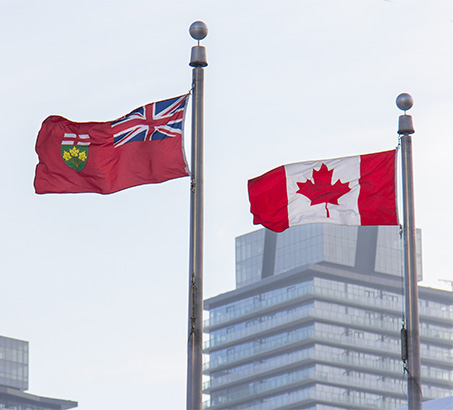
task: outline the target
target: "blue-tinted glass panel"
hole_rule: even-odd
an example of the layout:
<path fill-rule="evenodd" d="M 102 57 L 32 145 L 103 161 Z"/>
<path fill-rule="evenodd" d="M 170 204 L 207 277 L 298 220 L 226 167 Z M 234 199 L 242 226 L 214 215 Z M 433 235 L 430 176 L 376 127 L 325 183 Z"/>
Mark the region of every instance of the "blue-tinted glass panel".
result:
<path fill-rule="evenodd" d="M 28 342 L 13 339 L 0 336 L 0 385 L 2 385 L 23 390 L 28 390 Z"/>

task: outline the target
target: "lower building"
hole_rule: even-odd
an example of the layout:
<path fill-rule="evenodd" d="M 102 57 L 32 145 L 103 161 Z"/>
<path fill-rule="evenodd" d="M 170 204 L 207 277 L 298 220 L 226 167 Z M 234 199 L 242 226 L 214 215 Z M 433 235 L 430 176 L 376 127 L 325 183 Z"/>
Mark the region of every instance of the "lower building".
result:
<path fill-rule="evenodd" d="M 353 410 L 392 409 L 406 405 L 407 381 L 401 356 L 400 333 L 404 316 L 404 300 L 401 241 L 397 226 L 352 227 L 348 226 L 314 224 L 293 227 L 279 234 L 263 229 L 236 238 L 236 289 L 206 300 L 203 307 L 209 314 L 204 326 L 208 338 L 204 345 L 205 360 L 203 393 L 210 396 L 203 408 L 233 410 L 237 409 L 260 410 L 282 409 L 305 410 Z M 423 401 L 453 395 L 453 292 L 419 287 L 419 306 Z M 417 237 L 419 279 L 421 277 L 421 235 L 418 230 Z"/>
<path fill-rule="evenodd" d="M 452 410 L 453 408 L 453 396 L 450 396 L 442 398 L 423 402 L 422 405 L 422 410 Z M 405 407 L 399 408 L 393 410 L 408 410 L 408 406 L 403 406 Z"/>
<path fill-rule="evenodd" d="M 28 342 L 0 336 L 0 409 L 7 410 L 63 410 L 77 407 L 77 402 L 44 397 L 30 394 L 25 392 L 28 388 L 29 352 Z"/>

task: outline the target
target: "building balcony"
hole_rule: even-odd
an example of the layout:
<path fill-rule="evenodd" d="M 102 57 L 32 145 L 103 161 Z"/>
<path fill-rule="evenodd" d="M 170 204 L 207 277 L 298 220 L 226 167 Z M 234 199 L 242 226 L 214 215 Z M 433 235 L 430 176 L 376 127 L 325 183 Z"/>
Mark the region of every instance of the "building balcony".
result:
<path fill-rule="evenodd" d="M 293 329 L 304 325 L 310 323 L 318 321 L 346 326 L 353 326 L 354 329 L 372 332 L 380 332 L 398 339 L 400 335 L 401 323 L 393 321 L 388 316 L 381 319 L 376 319 L 338 312 L 330 310 L 306 306 L 292 312 L 285 314 L 228 334 L 212 338 L 204 343 L 204 351 L 208 352 L 214 349 L 224 348 L 251 340 L 260 338 L 270 331 L 278 333 L 280 331 Z M 453 330 L 447 331 L 434 330 L 420 327 L 420 337 L 426 339 L 426 342 L 433 342 L 453 347 Z"/>
<path fill-rule="evenodd" d="M 336 290 L 328 289 L 311 284 L 289 292 L 283 293 L 274 297 L 258 301 L 249 305 L 233 307 L 227 314 L 219 315 L 215 316 L 204 321 L 204 329 L 208 332 L 215 328 L 224 327 L 236 322 L 243 321 L 250 317 L 265 313 L 270 310 L 275 310 L 291 303 L 297 302 L 301 302 L 315 298 L 365 309 L 369 310 L 373 309 L 380 312 L 385 312 L 395 314 L 401 313 L 402 309 L 401 301 L 394 301 L 387 299 L 366 296 L 362 296 Z M 450 325 L 453 318 L 453 310 L 441 310 L 420 306 L 419 311 L 420 319 L 434 321 Z"/>
<path fill-rule="evenodd" d="M 368 392 L 390 396 L 397 400 L 404 400 L 405 394 L 404 389 L 401 384 L 377 380 L 371 381 L 353 377 L 335 375 L 310 368 L 260 383 L 252 383 L 245 385 L 242 389 L 235 392 L 230 391 L 224 394 L 217 394 L 205 408 L 211 408 L 226 409 L 245 401 L 259 400 L 265 392 L 268 397 L 272 395 L 279 396 L 286 391 L 297 390 L 308 389 L 315 384 L 326 384 L 346 389 L 349 391 L 354 391 L 364 389 Z M 328 400 L 323 393 L 321 398 L 317 398 L 322 402 L 332 404 L 339 404 Z M 367 403 L 372 409 L 376 402 L 373 400 Z"/>
<path fill-rule="evenodd" d="M 288 372 L 292 369 L 312 365 L 315 363 L 324 364 L 341 367 L 346 369 L 371 373 L 376 374 L 376 376 L 383 375 L 397 377 L 401 375 L 403 368 L 403 364 L 383 359 L 378 360 L 365 359 L 348 355 L 331 353 L 319 351 L 314 348 L 310 348 L 269 359 L 264 362 L 235 372 L 211 379 L 203 384 L 203 392 L 208 395 L 212 390 L 228 388 L 233 385 L 238 384 L 248 383 L 258 378 L 267 377 L 277 372 Z M 450 388 L 453 384 L 453 373 L 446 371 L 442 372 L 440 371 L 436 372 L 422 367 L 421 372 L 423 381 L 427 383 L 440 384 Z"/>
<path fill-rule="evenodd" d="M 372 354 L 384 354 L 387 356 L 400 357 L 400 343 L 394 343 L 391 339 L 385 340 L 374 340 L 359 338 L 349 335 L 316 330 L 312 327 L 298 329 L 294 332 L 283 334 L 278 338 L 273 339 L 270 341 L 258 344 L 250 348 L 240 350 L 205 363 L 202 370 L 207 374 L 214 370 L 235 366 L 255 360 L 275 355 L 300 349 L 304 346 L 316 343 L 327 343 L 357 351 L 368 352 Z M 436 352 L 422 351 L 421 354 L 422 361 L 426 360 L 434 364 L 444 365 L 452 362 L 453 356 L 449 354 L 440 355 Z"/>
<path fill-rule="evenodd" d="M 328 392 L 318 392 L 313 388 L 289 393 L 288 395 L 271 398 L 261 403 L 247 407 L 247 410 L 272 410 L 277 408 L 282 410 L 287 409 L 294 409 L 294 405 L 304 406 L 316 403 L 328 404 L 335 405 L 335 408 L 341 408 L 338 406 L 347 406 L 348 409 L 363 410 L 382 410 L 391 409 L 405 405 L 407 401 L 398 399 L 384 398 L 381 400 L 372 400 L 352 395 L 348 395 L 336 394 Z M 203 409 L 219 409 L 224 407 L 210 406 L 209 402 L 204 402 Z"/>
<path fill-rule="evenodd" d="M 248 349 L 244 349 L 225 356 L 220 357 L 215 360 L 205 363 L 204 370 L 209 372 L 215 369 L 236 366 L 251 360 L 256 360 L 287 351 L 291 351 L 299 349 L 305 345 L 309 345 L 315 343 L 325 343 L 328 341 L 336 345 L 349 348 L 356 350 L 367 351 L 371 353 L 381 353 L 392 354 L 398 358 L 400 354 L 400 345 L 384 341 L 375 341 L 355 338 L 347 335 L 340 335 L 329 332 L 315 330 L 312 326 L 311 328 L 301 329 L 296 332 L 288 334 L 283 334 L 279 337 L 269 342 L 265 342 Z"/>
<path fill-rule="evenodd" d="M 404 400 L 406 392 L 406 387 L 402 380 L 398 383 L 393 380 L 366 379 L 347 375 L 334 374 L 317 370 L 313 368 L 308 368 L 257 383 L 250 383 L 241 385 L 237 391 L 226 391 L 223 395 L 220 391 L 212 397 L 210 403 L 206 408 L 210 408 L 227 409 L 242 402 L 261 399 L 263 395 L 270 396 L 274 395 L 279 396 L 283 393 L 288 391 L 307 388 L 317 384 L 324 384 L 338 388 L 342 388 L 346 391 L 353 392 L 365 391 L 373 395 L 389 396 L 396 400 Z M 428 400 L 438 397 L 438 392 L 428 386 L 422 385 L 423 397 Z M 367 404 L 372 407 L 375 403 L 374 399 L 372 403 Z M 326 402 L 325 397 L 322 401 Z"/>

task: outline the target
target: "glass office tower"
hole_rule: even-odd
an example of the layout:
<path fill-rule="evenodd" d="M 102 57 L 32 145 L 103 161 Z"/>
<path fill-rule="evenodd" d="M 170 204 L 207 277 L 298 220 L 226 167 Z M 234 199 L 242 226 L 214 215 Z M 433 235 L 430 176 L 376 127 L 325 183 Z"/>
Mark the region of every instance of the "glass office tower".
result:
<path fill-rule="evenodd" d="M 25 392 L 28 388 L 29 364 L 29 349 L 28 342 L 0 336 L 0 409 L 5 410 L 63 410 L 77 407 L 77 402 L 50 398 L 33 395 Z"/>
<path fill-rule="evenodd" d="M 203 406 L 208 409 L 242 409 L 257 410 L 286 409 L 301 410 L 392 409 L 406 404 L 407 385 L 401 358 L 400 335 L 404 309 L 401 240 L 398 227 L 351 227 L 335 225 L 312 224 L 293 227 L 279 234 L 263 229 L 236 238 L 236 289 L 204 301 L 204 308 L 209 314 L 204 328 L 209 337 L 204 346 L 205 355 L 204 374 L 209 377 L 202 388 L 209 399 Z M 453 394 L 453 303 L 452 292 L 420 287 L 419 292 L 423 400 L 429 400 Z M 419 279 L 421 277 L 421 238 L 417 231 Z"/>

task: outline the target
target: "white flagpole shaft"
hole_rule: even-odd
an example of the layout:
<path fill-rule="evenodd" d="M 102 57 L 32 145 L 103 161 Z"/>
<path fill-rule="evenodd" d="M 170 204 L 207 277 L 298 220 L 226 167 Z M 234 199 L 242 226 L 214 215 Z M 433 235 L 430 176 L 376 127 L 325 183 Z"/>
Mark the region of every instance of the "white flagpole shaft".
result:
<path fill-rule="evenodd" d="M 190 64 L 193 68 L 192 115 L 192 145 L 191 164 L 192 170 L 191 191 L 190 228 L 189 286 L 188 350 L 187 385 L 187 410 L 202 410 L 202 358 L 203 314 L 203 218 L 204 214 L 203 195 L 203 118 L 204 73 L 203 67 L 207 65 L 204 47 L 198 45 L 192 48 L 191 60 Z M 207 26 L 201 22 L 194 22 L 190 29 L 191 36 L 199 41 L 207 35 Z"/>
<path fill-rule="evenodd" d="M 412 139 L 411 135 L 414 131 L 411 116 L 401 115 L 399 122 L 399 133 L 401 137 L 402 164 L 403 218 L 404 257 L 405 275 L 405 300 L 407 331 L 407 354 L 408 386 L 408 410 L 422 410 L 421 371 L 418 296 L 417 272 L 416 239 L 414 192 L 412 153 Z M 401 94 L 397 100 L 398 107 L 404 110 L 411 108 L 413 103 L 412 98 L 407 94 Z"/>

